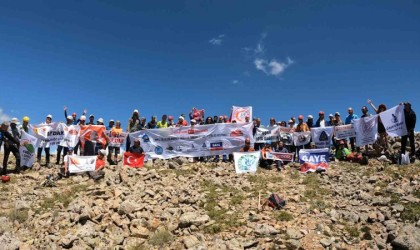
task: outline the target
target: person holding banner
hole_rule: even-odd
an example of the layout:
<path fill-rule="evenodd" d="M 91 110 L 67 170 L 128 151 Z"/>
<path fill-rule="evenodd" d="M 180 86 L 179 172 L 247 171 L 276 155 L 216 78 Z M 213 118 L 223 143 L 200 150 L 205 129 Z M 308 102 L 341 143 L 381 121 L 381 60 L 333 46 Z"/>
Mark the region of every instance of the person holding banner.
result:
<path fill-rule="evenodd" d="M 274 152 L 285 153 L 289 153 L 289 151 L 284 147 L 284 143 L 280 140 L 279 142 L 278 140 L 277 146 L 274 151 Z M 281 171 L 281 167 L 285 165 L 284 163 L 285 162 L 281 160 L 277 160 L 276 163 L 276 167 L 278 171 Z"/>
<path fill-rule="evenodd" d="M 64 149 L 63 155 L 64 153 L 64 156 L 67 155 L 68 147 L 67 143 L 66 145 L 66 140 L 64 137 L 63 139 L 58 146 L 57 149 L 56 165 L 60 165 L 61 153 Z M 71 126 L 73 123 L 73 116 L 67 116 L 67 121 L 66 125 L 69 126 Z"/>
<path fill-rule="evenodd" d="M 386 131 L 385 127 L 379 115 L 378 118 L 378 129 L 379 141 L 379 145 L 385 150 L 387 150 L 389 148 L 388 141 L 388 135 Z M 377 114 L 379 114 L 386 111 L 387 109 L 386 105 L 384 104 L 380 104 L 377 109 L 370 99 L 367 100 L 367 101 Z"/>
<path fill-rule="evenodd" d="M 271 143 L 272 142 L 267 141 L 263 148 L 261 150 L 261 155 L 260 166 L 263 168 L 267 168 L 265 169 L 271 170 L 271 165 L 275 162 L 271 159 L 268 159 L 266 153 L 268 152 L 272 152 Z"/>
<path fill-rule="evenodd" d="M 408 135 L 402 136 L 401 141 L 401 154 L 405 154 L 406 149 L 407 139 L 409 139 L 410 145 L 410 156 L 412 160 L 414 159 L 415 155 L 415 148 L 414 131 L 416 123 L 416 115 L 414 111 L 413 111 L 411 107 L 411 103 L 405 101 L 404 105 L 404 109 L 405 121 L 407 129 Z"/>
<path fill-rule="evenodd" d="M 72 117 L 73 125 L 77 125 L 80 121 L 80 119 L 77 119 L 77 115 L 74 111 L 72 114 Z M 67 120 L 68 115 L 67 114 L 67 108 L 65 105 L 64 110 L 64 116 Z M 82 114 L 83 117 L 87 112 L 87 110 L 85 109 Z"/>
<path fill-rule="evenodd" d="M 41 142 L 38 148 L 37 155 L 38 162 L 42 162 L 41 161 L 42 150 L 44 149 L 46 156 L 46 167 L 49 168 L 50 166 L 50 146 L 49 141 L 45 140 L 41 140 Z M 52 115 L 48 114 L 50 115 L 47 115 L 45 123 L 41 123 L 44 124 L 51 124 L 52 120 Z"/>
<path fill-rule="evenodd" d="M 117 165 L 118 160 L 118 156 L 120 153 L 120 146 L 108 146 L 108 155 L 107 159 L 111 166 L 112 165 Z M 111 129 L 110 133 L 111 137 L 114 137 L 119 135 L 124 132 L 123 131 L 121 127 L 121 123 L 118 119 L 116 122 L 116 126 Z M 113 160 L 111 159 L 112 155 L 114 155 Z"/>
<path fill-rule="evenodd" d="M 22 119 L 22 123 L 19 127 L 19 129 L 22 131 L 26 131 L 24 132 L 29 133 L 29 124 L 30 118 L 28 116 L 24 116 Z"/>
<path fill-rule="evenodd" d="M 348 115 L 345 120 L 345 125 L 352 124 L 354 119 L 358 119 L 358 116 L 356 115 L 351 107 L 349 107 L 348 110 Z M 356 150 L 355 146 L 355 137 L 351 137 L 350 139 L 350 143 L 352 152 L 354 152 Z M 359 150 L 359 149 L 357 150 L 358 152 Z"/>
<path fill-rule="evenodd" d="M 65 177 L 68 178 L 70 173 L 69 173 L 68 169 L 69 165 L 69 156 L 74 155 L 74 148 L 70 147 L 68 147 L 68 149 L 63 159 L 64 167 L 62 168 L 60 168 L 60 172 L 57 174 L 61 177 Z"/>
<path fill-rule="evenodd" d="M 251 148 L 251 143 L 250 138 L 247 138 L 245 139 L 245 143 L 244 148 L 243 146 L 240 150 L 240 152 L 255 152 L 255 150 L 252 146 Z"/>
<path fill-rule="evenodd" d="M 102 149 L 100 150 L 99 151 L 96 160 L 95 171 L 92 171 L 88 172 L 88 175 L 93 179 L 96 181 L 104 177 L 105 176 L 105 172 L 103 170 L 105 166 L 105 162 L 106 150 Z"/>
<path fill-rule="evenodd" d="M 130 147 L 129 150 L 130 153 L 143 154 L 144 152 L 143 148 L 140 145 L 140 139 L 136 138 L 135 137 L 133 146 Z"/>
<path fill-rule="evenodd" d="M 4 144 L 4 149 L 3 164 L 2 175 L 7 175 L 7 169 L 8 159 L 11 152 L 15 156 L 16 162 L 16 166 L 15 171 L 18 173 L 20 170 L 20 157 L 19 148 L 20 144 L 19 137 L 16 135 L 12 135 L 8 130 L 10 124 L 7 122 L 3 122 L 0 127 L 0 146 L 3 142 Z"/>

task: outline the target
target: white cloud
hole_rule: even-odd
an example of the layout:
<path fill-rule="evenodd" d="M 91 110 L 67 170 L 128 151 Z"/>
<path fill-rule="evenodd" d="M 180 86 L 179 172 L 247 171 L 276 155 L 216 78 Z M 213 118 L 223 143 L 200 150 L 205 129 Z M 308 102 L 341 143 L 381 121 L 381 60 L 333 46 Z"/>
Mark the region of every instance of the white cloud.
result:
<path fill-rule="evenodd" d="M 232 83 L 233 84 L 235 85 L 239 83 L 239 81 L 237 80 L 233 80 Z"/>
<path fill-rule="evenodd" d="M 223 34 L 221 34 L 216 37 L 209 40 L 209 44 L 210 42 L 213 46 L 214 45 L 220 46 L 222 44 L 223 40 L 223 38 L 226 36 Z"/>
<path fill-rule="evenodd" d="M 10 121 L 11 117 L 10 119 L 10 116 L 4 113 L 3 114 L 3 109 L 0 108 L 0 122 L 9 121 Z"/>
<path fill-rule="evenodd" d="M 277 76 L 281 75 L 286 69 L 286 68 L 290 66 L 294 62 L 289 58 L 287 58 L 286 62 L 282 62 L 276 59 L 272 59 L 269 63 L 267 60 L 261 58 L 257 58 L 254 60 L 254 64 L 257 70 L 263 71 L 266 75 L 270 75 Z"/>

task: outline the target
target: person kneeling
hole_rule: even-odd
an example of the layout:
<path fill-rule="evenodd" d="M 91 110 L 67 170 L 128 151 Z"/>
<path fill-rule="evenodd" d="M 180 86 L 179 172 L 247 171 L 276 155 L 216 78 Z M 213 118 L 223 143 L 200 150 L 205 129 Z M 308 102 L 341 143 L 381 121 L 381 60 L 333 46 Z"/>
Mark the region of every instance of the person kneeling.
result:
<path fill-rule="evenodd" d="M 104 173 L 103 169 L 105 166 L 105 162 L 106 150 L 102 149 L 100 150 L 99 150 L 96 161 L 95 171 L 92 171 L 88 172 L 88 174 L 91 178 L 95 180 L 95 181 L 100 179 L 104 177 L 105 175 L 105 171 Z"/>

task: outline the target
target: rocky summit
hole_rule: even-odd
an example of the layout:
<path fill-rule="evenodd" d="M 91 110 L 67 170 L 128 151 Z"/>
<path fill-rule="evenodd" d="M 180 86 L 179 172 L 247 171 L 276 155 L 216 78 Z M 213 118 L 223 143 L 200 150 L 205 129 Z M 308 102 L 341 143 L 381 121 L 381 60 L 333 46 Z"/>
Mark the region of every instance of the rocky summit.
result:
<path fill-rule="evenodd" d="M 363 166 L 354 163 L 332 162 L 328 171 L 321 173 L 300 174 L 298 164 L 289 164 L 283 171 L 259 169 L 256 174 L 235 174 L 233 163 L 191 163 L 185 158 L 149 161 L 140 169 L 127 168 L 121 165 L 107 166 L 105 178 L 95 182 L 86 175 L 75 175 L 55 181 L 49 185 L 44 185 L 47 176 L 58 172 L 57 167 L 45 168 L 36 163 L 33 168 L 19 174 L 10 174 L 11 182 L 1 184 L 0 249 L 314 249 L 420 249 L 420 194 L 419 161 L 407 166 L 392 165 L 386 161 L 370 160 L 369 165 Z M 281 210 L 274 210 L 267 206 L 258 208 L 272 192 L 286 199 L 286 204 Z"/>

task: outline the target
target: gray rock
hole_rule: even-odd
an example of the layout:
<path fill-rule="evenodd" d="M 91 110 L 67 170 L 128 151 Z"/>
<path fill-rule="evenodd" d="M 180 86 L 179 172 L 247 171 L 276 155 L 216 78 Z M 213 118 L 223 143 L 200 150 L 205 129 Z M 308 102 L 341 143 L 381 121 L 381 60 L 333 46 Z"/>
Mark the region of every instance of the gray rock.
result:
<path fill-rule="evenodd" d="M 170 169 L 179 169 L 180 167 L 180 166 L 177 162 L 171 161 L 168 163 L 168 165 Z"/>
<path fill-rule="evenodd" d="M 393 247 L 400 249 L 420 249 L 420 228 L 413 226 L 415 225 L 408 224 L 410 225 L 405 225 L 400 231 L 397 236 L 391 243 Z"/>
<path fill-rule="evenodd" d="M 321 246 L 327 247 L 331 245 L 331 241 L 328 239 L 324 238 L 320 240 L 320 243 L 323 245 Z"/>
<path fill-rule="evenodd" d="M 210 219 L 208 215 L 201 215 L 195 212 L 187 212 L 183 214 L 182 214 L 179 221 L 179 227 L 188 227 L 192 225 L 199 226 L 204 224 L 208 222 Z"/>
<path fill-rule="evenodd" d="M 200 242 L 197 237 L 196 237 L 192 235 L 188 235 L 190 236 L 186 236 L 183 238 L 183 242 L 186 248 L 189 249 L 194 247 L 200 244 Z"/>
<path fill-rule="evenodd" d="M 8 232 L 7 232 L 0 236 L 0 245 L 2 249 L 8 249 L 12 250 L 19 249 L 19 247 L 21 243 L 18 238 L 13 235 L 12 233 Z"/>
<path fill-rule="evenodd" d="M 23 210 L 31 208 L 31 203 L 28 201 L 21 200 L 17 200 L 15 203 L 15 209 L 18 210 Z"/>
<path fill-rule="evenodd" d="M 299 231 L 295 229 L 291 228 L 288 228 L 286 231 L 286 235 L 291 239 L 299 239 L 303 237 L 303 234 Z"/>
<path fill-rule="evenodd" d="M 286 241 L 285 244 L 288 250 L 289 249 L 299 249 L 301 246 L 301 244 L 299 240 L 291 239 L 290 239 Z"/>
<path fill-rule="evenodd" d="M 372 201 L 372 205 L 377 206 L 382 206 L 389 205 L 390 201 L 391 203 L 391 198 L 389 197 L 377 196 L 375 197 L 374 197 Z"/>
<path fill-rule="evenodd" d="M 129 200 L 124 200 L 120 205 L 119 210 L 118 208 L 118 213 L 121 215 L 125 214 L 129 214 L 133 212 L 136 208 L 136 204 L 133 202 Z"/>
<path fill-rule="evenodd" d="M 271 225 L 263 224 L 256 224 L 254 231 L 257 235 L 273 235 L 281 233 Z"/>

